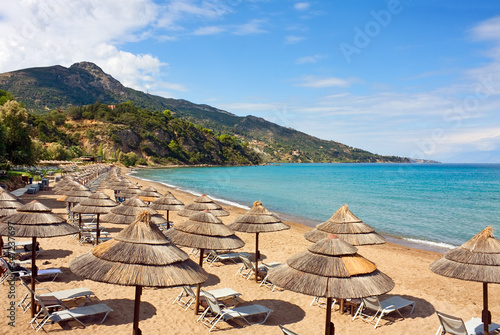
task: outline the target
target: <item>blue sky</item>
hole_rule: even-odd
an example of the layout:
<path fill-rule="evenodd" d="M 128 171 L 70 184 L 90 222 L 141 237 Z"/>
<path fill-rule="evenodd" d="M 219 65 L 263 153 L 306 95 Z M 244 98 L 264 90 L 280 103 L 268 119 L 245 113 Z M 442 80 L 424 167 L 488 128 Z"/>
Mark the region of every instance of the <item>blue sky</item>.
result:
<path fill-rule="evenodd" d="M 96 0 L 61 0 L 29 1 L 5 0 L 0 13 L 0 73 L 30 67 L 58 65 L 69 66 L 78 61 L 91 61 L 127 86 L 154 94 L 208 104 L 241 116 L 255 115 L 324 139 L 337 141 L 376 153 L 450 162 L 500 162 L 500 1 L 431 0 L 370 1 L 214 0 L 210 1 Z"/>

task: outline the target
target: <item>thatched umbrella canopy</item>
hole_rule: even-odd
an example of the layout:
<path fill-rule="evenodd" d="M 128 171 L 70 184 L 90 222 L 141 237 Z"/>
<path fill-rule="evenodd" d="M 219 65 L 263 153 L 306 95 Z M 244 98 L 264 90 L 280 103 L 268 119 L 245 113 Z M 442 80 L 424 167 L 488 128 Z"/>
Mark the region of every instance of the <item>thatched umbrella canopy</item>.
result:
<path fill-rule="evenodd" d="M 117 177 L 115 181 L 108 183 L 106 187 L 114 191 L 114 196 L 116 201 L 119 197 L 119 193 L 126 190 L 130 185 L 134 185 L 129 180 L 123 177 Z"/>
<path fill-rule="evenodd" d="M 21 207 L 23 204 L 13 195 L 7 191 L 2 188 L 0 188 L 0 218 L 10 215 L 15 213 L 17 208 Z"/>
<path fill-rule="evenodd" d="M 374 263 L 357 254 L 357 248 L 343 241 L 335 235 L 331 234 L 327 238 L 323 239 L 308 247 L 308 250 L 291 257 L 282 265 L 270 270 L 269 278 L 272 283 L 282 288 L 312 296 L 327 297 L 327 308 L 325 334 L 330 335 L 331 307 L 332 298 L 346 299 L 351 298 L 360 298 L 383 294 L 389 292 L 395 285 L 391 278 L 379 271 Z"/>
<path fill-rule="evenodd" d="M 179 200 L 171 193 L 167 191 L 167 193 L 155 200 L 150 204 L 150 207 L 156 210 L 165 210 L 166 212 L 167 225 L 167 229 L 170 229 L 169 211 L 178 211 L 184 209 L 184 204 Z"/>
<path fill-rule="evenodd" d="M 68 183 L 63 187 L 59 189 L 59 194 L 62 194 L 62 196 L 56 199 L 57 201 L 66 202 L 68 207 L 68 218 L 73 221 L 73 216 L 72 205 L 73 205 L 82 201 L 90 196 L 92 192 L 89 188 L 77 182 L 72 183 Z M 81 217 L 78 219 L 81 220 Z"/>
<path fill-rule="evenodd" d="M 234 220 L 235 221 L 228 226 L 232 229 L 239 232 L 254 233 L 256 234 L 255 269 L 258 269 L 258 261 L 260 257 L 259 246 L 259 233 L 275 232 L 285 230 L 290 228 L 287 224 L 283 223 L 276 215 L 272 213 L 259 201 L 255 201 L 253 207 L 248 211 Z M 258 282 L 258 271 L 256 271 L 255 278 L 256 282 Z"/>
<path fill-rule="evenodd" d="M 150 203 L 160 198 L 161 196 L 161 194 L 157 192 L 157 190 L 155 188 L 151 187 L 147 187 L 143 189 L 136 195 L 139 199 L 140 199 L 145 202 Z"/>
<path fill-rule="evenodd" d="M 141 200 L 136 197 L 134 197 L 127 200 L 115 207 L 111 209 L 108 213 L 101 217 L 101 220 L 105 222 L 117 224 L 130 224 L 135 221 L 136 217 L 139 213 L 143 211 L 147 211 L 151 216 L 151 222 L 157 225 L 166 223 L 166 221 L 158 212 L 151 208 L 145 203 Z"/>
<path fill-rule="evenodd" d="M 130 185 L 124 190 L 120 191 L 119 195 L 121 198 L 128 199 L 137 196 L 138 194 L 141 190 L 139 186 L 132 183 L 130 183 Z"/>
<path fill-rule="evenodd" d="M 483 304 L 482 319 L 484 326 L 484 334 L 488 335 L 488 329 L 491 322 L 491 314 L 488 309 L 488 283 L 500 283 L 500 240 L 494 237 L 491 227 L 487 227 L 468 241 L 459 247 L 449 251 L 440 259 L 430 265 L 430 269 L 437 274 L 448 277 L 469 281 L 483 282 Z"/>
<path fill-rule="evenodd" d="M 199 265 L 202 266 L 203 262 L 204 249 L 215 250 L 228 250 L 237 249 L 243 247 L 244 243 L 240 238 L 236 236 L 234 232 L 219 219 L 207 210 L 206 211 L 198 212 L 190 216 L 188 221 L 178 224 L 172 229 L 166 231 L 165 235 L 171 239 L 171 241 L 177 245 L 200 249 Z M 195 306 L 195 314 L 198 314 L 199 308 L 199 299 L 201 283 L 197 287 Z"/>
<path fill-rule="evenodd" d="M 96 214 L 96 224 L 97 228 L 96 233 L 96 244 L 98 244 L 100 235 L 99 225 L 100 215 L 105 214 L 109 212 L 111 208 L 117 206 L 117 203 L 112 200 L 105 194 L 101 192 L 94 193 L 86 199 L 82 201 L 77 205 L 73 208 L 73 212 L 81 214 Z"/>
<path fill-rule="evenodd" d="M 188 217 L 197 212 L 202 212 L 200 211 L 208 210 L 214 215 L 218 217 L 227 216 L 230 214 L 227 211 L 223 210 L 221 206 L 215 202 L 210 198 L 204 194 L 197 198 L 191 203 L 185 206 L 185 208 L 178 212 L 178 215 L 185 217 Z"/>
<path fill-rule="evenodd" d="M 202 283 L 208 278 L 208 274 L 200 267 L 185 253 L 168 240 L 158 228 L 150 222 L 150 216 L 146 211 L 138 215 L 137 220 L 117 234 L 115 238 L 96 246 L 86 253 L 74 259 L 70 265 L 71 271 L 77 275 L 95 281 L 128 286 L 136 286 L 134 316 L 133 335 L 141 333 L 138 326 L 140 305 L 140 297 L 143 286 L 150 287 L 169 287 Z"/>
<path fill-rule="evenodd" d="M 346 204 L 345 204 L 333 214 L 331 218 L 325 222 L 319 225 L 314 229 L 304 234 L 304 237 L 309 241 L 313 243 L 325 238 L 330 234 L 335 234 L 342 240 L 352 245 L 361 245 L 382 244 L 386 242 L 384 237 L 375 232 L 374 228 L 366 224 L 351 212 Z"/>
<path fill-rule="evenodd" d="M 31 287 L 32 291 L 31 296 L 31 314 L 34 318 L 36 305 L 34 298 L 35 286 L 37 274 L 36 259 L 36 250 L 37 238 L 43 238 L 63 236 L 77 233 L 78 231 L 75 227 L 69 224 L 62 218 L 52 213 L 51 209 L 36 200 L 34 200 L 29 203 L 18 208 L 16 213 L 8 216 L 1 219 L 0 224 L 0 236 L 4 235 L 18 237 L 32 237 L 32 260 L 31 258 L 32 270 Z"/>
<path fill-rule="evenodd" d="M 0 219 L 7 216 L 11 215 L 17 212 L 17 208 L 21 207 L 23 204 L 13 195 L 7 191 L 2 188 L 0 188 Z M 1 234 L 0 237 L 0 250 L 3 250 L 3 239 Z"/>

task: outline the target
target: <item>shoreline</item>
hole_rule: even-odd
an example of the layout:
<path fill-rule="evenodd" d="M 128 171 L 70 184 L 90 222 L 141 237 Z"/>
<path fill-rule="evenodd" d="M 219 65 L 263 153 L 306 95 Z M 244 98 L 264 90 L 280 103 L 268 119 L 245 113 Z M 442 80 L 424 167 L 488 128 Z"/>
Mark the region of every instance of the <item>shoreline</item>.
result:
<path fill-rule="evenodd" d="M 405 247 L 444 254 L 445 253 L 453 248 L 458 247 L 442 243 L 413 239 L 409 239 L 397 236 L 390 235 L 383 233 L 378 233 L 386 239 L 388 243 L 396 244 Z M 139 177 L 134 175 L 136 169 L 129 169 L 124 175 L 143 181 L 164 186 L 186 194 L 192 196 L 200 196 L 203 194 L 195 190 L 186 189 L 176 185 Z M 286 223 L 293 222 L 304 226 L 309 230 L 314 228 L 321 223 L 309 219 L 280 212 L 273 211 Z M 212 200 L 224 205 L 240 208 L 246 210 L 248 210 L 252 207 L 230 200 L 211 196 L 207 194 Z M 140 168 L 144 170 L 148 168 Z"/>

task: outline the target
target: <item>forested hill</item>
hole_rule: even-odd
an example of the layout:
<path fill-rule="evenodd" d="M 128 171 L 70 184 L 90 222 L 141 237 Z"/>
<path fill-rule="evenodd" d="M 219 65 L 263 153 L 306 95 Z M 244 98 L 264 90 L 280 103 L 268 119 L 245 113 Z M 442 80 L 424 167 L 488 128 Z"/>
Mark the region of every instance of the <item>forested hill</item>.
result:
<path fill-rule="evenodd" d="M 378 155 L 333 141 L 322 140 L 299 131 L 277 125 L 264 119 L 253 116 L 240 117 L 228 112 L 207 105 L 191 103 L 185 100 L 164 98 L 124 87 L 121 83 L 101 70 L 97 65 L 87 62 L 75 63 L 68 68 L 58 66 L 31 68 L 0 74 L 0 89 L 10 92 L 19 100 L 23 102 L 28 110 L 37 113 L 42 113 L 54 110 L 66 110 L 72 106 L 84 106 L 99 102 L 104 105 L 116 105 L 122 102 L 131 101 L 138 107 L 153 111 L 169 110 L 173 116 L 177 117 L 206 129 L 211 129 L 217 134 L 229 134 L 237 137 L 259 153 L 264 161 L 275 162 L 408 162 L 407 158 Z"/>

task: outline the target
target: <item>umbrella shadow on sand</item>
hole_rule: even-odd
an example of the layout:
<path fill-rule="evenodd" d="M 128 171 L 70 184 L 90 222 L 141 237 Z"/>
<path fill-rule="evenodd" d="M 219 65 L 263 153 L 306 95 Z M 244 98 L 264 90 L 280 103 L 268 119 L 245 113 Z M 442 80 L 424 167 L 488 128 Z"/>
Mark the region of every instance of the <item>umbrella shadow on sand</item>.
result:
<path fill-rule="evenodd" d="M 50 263 L 50 259 L 53 259 L 64 258 L 74 253 L 73 252 L 73 251 L 62 249 L 48 249 L 50 250 L 45 250 L 36 258 L 44 263 L 41 263 L 44 264 L 49 261 L 48 265 Z"/>
<path fill-rule="evenodd" d="M 99 301 L 99 303 L 103 303 L 107 305 L 114 310 L 110 312 L 105 322 L 99 325 L 108 326 L 113 326 L 127 324 L 131 324 L 133 320 L 134 312 L 133 305 L 134 307 L 134 299 L 108 299 Z M 140 310 L 139 321 L 146 320 L 151 318 L 157 314 L 157 309 L 151 303 L 144 301 L 140 301 Z"/>
<path fill-rule="evenodd" d="M 259 304 L 274 310 L 264 324 L 267 326 L 275 326 L 283 324 L 295 323 L 304 319 L 306 314 L 304 309 L 302 307 L 292 303 L 276 299 L 261 299 L 257 300 L 254 300 L 243 303 L 241 305 Z M 241 328 L 243 323 L 244 328 L 249 325 L 236 320 L 229 320 L 229 323 L 236 328 Z M 262 315 L 255 315 L 247 318 L 249 322 L 262 322 Z"/>
<path fill-rule="evenodd" d="M 209 273 L 208 275 L 208 279 L 203 283 L 203 286 L 211 286 L 219 284 L 221 281 L 219 277 L 215 275 Z"/>

